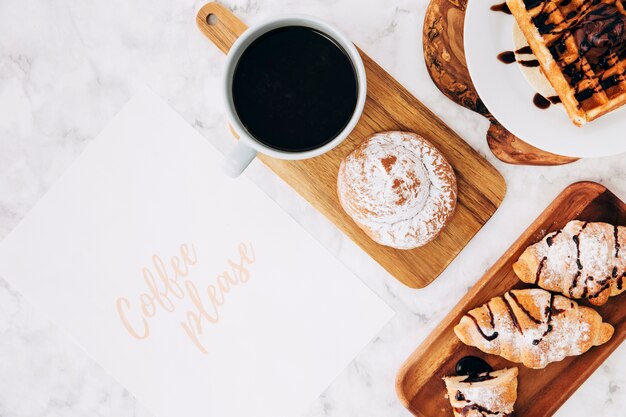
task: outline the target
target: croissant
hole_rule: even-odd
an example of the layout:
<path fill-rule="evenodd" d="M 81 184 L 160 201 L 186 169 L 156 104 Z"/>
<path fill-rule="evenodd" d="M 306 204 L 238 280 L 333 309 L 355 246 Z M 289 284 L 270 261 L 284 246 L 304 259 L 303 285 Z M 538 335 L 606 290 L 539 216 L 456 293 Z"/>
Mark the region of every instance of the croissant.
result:
<path fill-rule="evenodd" d="M 474 378 L 465 376 L 444 377 L 449 399 L 453 409 L 455 417 L 475 417 L 484 416 L 505 417 L 512 416 L 514 404 L 517 398 L 517 382 L 518 368 L 510 368 L 481 374 Z"/>
<path fill-rule="evenodd" d="M 553 294 L 541 289 L 510 290 L 502 296 L 493 298 L 483 306 L 473 309 L 464 315 L 454 331 L 461 341 L 467 345 L 475 346 L 486 353 L 499 355 L 508 360 L 522 363 L 529 368 L 540 369 L 552 362 L 559 361 L 568 356 L 579 355 L 594 346 L 603 344 L 610 339 L 614 331 L 611 325 L 602 321 L 602 317 L 591 308 L 580 306 L 575 302 L 565 297 Z"/>
<path fill-rule="evenodd" d="M 626 290 L 624 283 L 626 276 L 626 227 L 607 224 L 576 221 L 570 221 L 563 229 L 549 234 L 539 242 L 527 248 L 513 266 L 514 271 L 522 281 L 535 284 L 547 290 L 561 293 L 569 298 L 580 299 L 588 299 L 593 305 L 603 305 L 610 296 L 616 296 Z"/>

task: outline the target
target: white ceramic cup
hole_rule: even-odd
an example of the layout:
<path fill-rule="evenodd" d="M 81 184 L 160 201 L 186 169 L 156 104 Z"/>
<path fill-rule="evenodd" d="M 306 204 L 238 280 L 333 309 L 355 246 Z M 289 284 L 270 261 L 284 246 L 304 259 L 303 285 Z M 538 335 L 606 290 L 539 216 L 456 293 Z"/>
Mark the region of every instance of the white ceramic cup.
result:
<path fill-rule="evenodd" d="M 349 39 L 334 27 L 313 17 L 301 15 L 291 15 L 273 18 L 246 30 L 235 42 L 228 52 L 226 66 L 223 81 L 223 95 L 228 121 L 240 139 L 226 157 L 223 166 L 224 171 L 231 177 L 239 176 L 258 154 L 262 153 L 275 158 L 287 160 L 300 160 L 314 157 L 329 151 L 341 143 L 355 127 L 362 113 L 366 98 L 366 75 L 364 65 L 357 49 Z M 347 54 L 354 68 L 357 80 L 357 100 L 353 115 L 347 125 L 334 139 L 318 148 L 302 152 L 287 152 L 272 148 L 256 140 L 245 128 L 239 118 L 235 109 L 232 91 L 233 76 L 238 61 L 247 47 L 262 35 L 272 30 L 288 26 L 298 26 L 309 27 L 323 33 L 337 43 Z"/>

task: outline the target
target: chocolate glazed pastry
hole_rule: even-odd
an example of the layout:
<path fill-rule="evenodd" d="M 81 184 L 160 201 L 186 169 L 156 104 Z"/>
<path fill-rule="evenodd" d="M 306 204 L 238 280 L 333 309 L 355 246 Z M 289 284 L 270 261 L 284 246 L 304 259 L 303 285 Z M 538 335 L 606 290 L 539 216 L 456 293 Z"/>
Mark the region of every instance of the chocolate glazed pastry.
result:
<path fill-rule="evenodd" d="M 517 380 L 518 368 L 513 368 L 494 371 L 483 359 L 473 356 L 468 356 L 461 359 L 456 366 L 457 375 L 443 378 L 455 417 L 483 416 L 508 417 L 513 416 L 513 407 L 517 397 Z"/>
<path fill-rule="evenodd" d="M 580 299 L 588 299 L 592 304 L 602 305 L 608 301 L 609 297 L 617 296 L 626 290 L 624 283 L 626 275 L 626 227 L 597 222 L 570 221 L 563 229 L 550 233 L 537 243 L 527 248 L 513 266 L 514 271 L 522 281 L 537 285 L 547 290 L 561 293 L 569 298 Z"/>
<path fill-rule="evenodd" d="M 476 347 L 486 353 L 499 355 L 508 360 L 522 363 L 529 368 L 540 369 L 552 362 L 559 361 L 568 356 L 576 356 L 611 339 L 614 330 L 611 325 L 602 321 L 602 317 L 591 308 L 580 306 L 568 298 L 550 293 L 541 289 L 535 288 L 522 290 L 512 290 L 499 297 L 495 297 L 485 304 L 466 313 L 454 329 L 455 333 L 464 344 Z M 493 338 L 484 336 L 496 333 L 497 337 Z"/>

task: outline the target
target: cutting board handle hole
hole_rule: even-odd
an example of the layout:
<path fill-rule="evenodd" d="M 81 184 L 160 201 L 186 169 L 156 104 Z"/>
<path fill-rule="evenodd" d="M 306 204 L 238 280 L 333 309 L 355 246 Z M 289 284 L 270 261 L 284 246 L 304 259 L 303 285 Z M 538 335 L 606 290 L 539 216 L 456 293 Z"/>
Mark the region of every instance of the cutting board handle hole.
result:
<path fill-rule="evenodd" d="M 217 15 L 213 14 L 214 13 L 209 13 L 206 17 L 206 23 L 211 26 L 213 26 L 217 24 L 218 23 L 218 19 Z"/>

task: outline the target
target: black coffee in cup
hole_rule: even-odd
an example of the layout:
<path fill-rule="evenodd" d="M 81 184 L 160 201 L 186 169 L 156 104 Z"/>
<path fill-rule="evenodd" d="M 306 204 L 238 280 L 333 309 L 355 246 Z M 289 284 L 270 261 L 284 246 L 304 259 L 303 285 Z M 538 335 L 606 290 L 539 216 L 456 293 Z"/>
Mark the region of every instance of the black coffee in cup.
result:
<path fill-rule="evenodd" d="M 341 46 L 324 34 L 314 29 L 302 26 L 286 26 L 267 32 L 251 43 L 240 57 L 234 70 L 232 86 L 233 101 L 237 115 L 249 134 L 264 145 L 281 151 L 292 152 L 302 152 L 318 148 L 330 142 L 344 130 L 354 114 L 358 97 L 358 87 L 357 74 L 349 57 Z"/>

